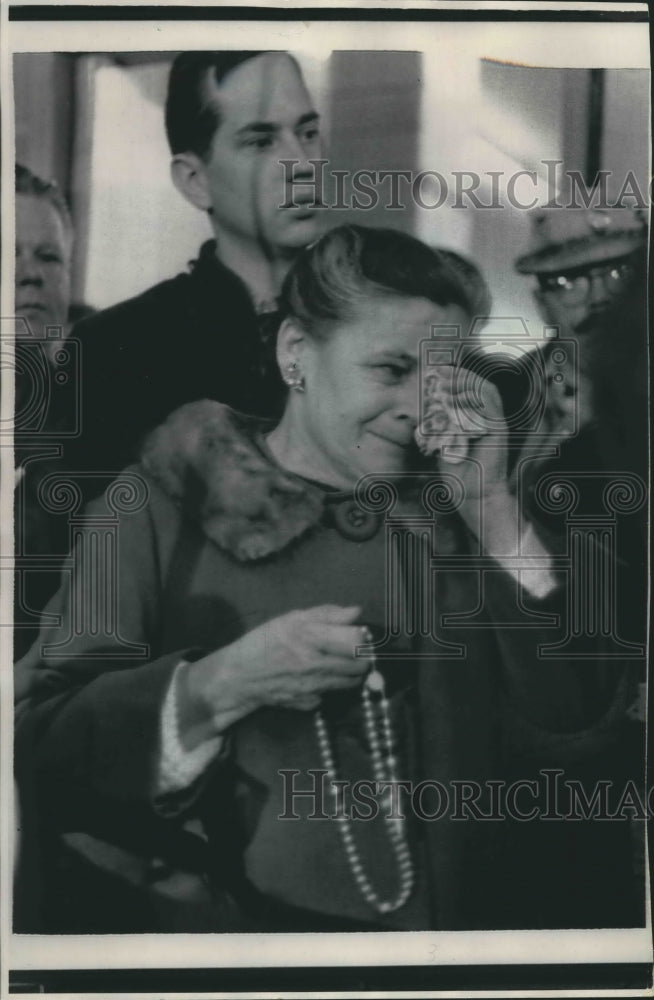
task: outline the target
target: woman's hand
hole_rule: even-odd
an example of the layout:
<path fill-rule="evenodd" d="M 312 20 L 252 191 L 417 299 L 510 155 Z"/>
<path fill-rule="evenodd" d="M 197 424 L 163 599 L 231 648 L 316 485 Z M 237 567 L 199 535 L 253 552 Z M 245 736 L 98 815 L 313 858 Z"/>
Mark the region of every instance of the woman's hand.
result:
<path fill-rule="evenodd" d="M 531 568 L 527 559 L 531 556 L 544 557 L 548 554 L 534 531 L 525 534 L 523 520 L 517 497 L 507 478 L 508 450 L 508 431 L 498 390 L 491 382 L 467 370 L 458 369 L 452 381 L 452 406 L 460 432 L 440 457 L 441 470 L 455 473 L 464 488 L 464 499 L 459 510 L 470 530 L 478 537 L 485 552 L 501 561 L 502 557 L 525 556 L 524 573 L 529 572 L 533 591 L 547 592 L 553 585 L 549 568 Z"/>
<path fill-rule="evenodd" d="M 450 396 L 448 403 L 453 415 L 452 420 L 457 430 L 441 453 L 440 471 L 456 474 L 463 488 L 464 496 L 459 511 L 469 528 L 479 539 L 485 552 L 496 557 L 515 554 L 519 550 L 520 532 L 520 519 L 517 501 L 511 490 L 507 475 L 508 455 L 508 431 L 498 390 L 490 381 L 467 369 L 453 369 L 448 385 Z"/>
<path fill-rule="evenodd" d="M 222 731 L 239 719 L 261 707 L 271 706 L 312 711 L 318 707 L 322 694 L 330 690 L 354 687 L 361 683 L 370 665 L 370 659 L 355 656 L 356 646 L 366 641 L 362 627 L 353 624 L 362 611 L 357 607 L 345 608 L 332 605 L 325 605 L 309 609 L 293 611 L 260 625 L 233 643 L 189 665 L 185 674 L 180 707 L 180 729 L 199 727 L 214 734 Z"/>
<path fill-rule="evenodd" d="M 464 506 L 472 501 L 477 508 L 480 501 L 499 493 L 504 494 L 508 492 L 507 467 L 508 453 L 507 448 L 508 432 L 498 390 L 491 382 L 464 368 L 451 369 L 451 377 L 444 383 L 449 394 L 448 407 L 453 412 L 453 422 L 456 430 L 439 458 L 441 471 L 455 473 L 463 485 L 465 492 Z"/>

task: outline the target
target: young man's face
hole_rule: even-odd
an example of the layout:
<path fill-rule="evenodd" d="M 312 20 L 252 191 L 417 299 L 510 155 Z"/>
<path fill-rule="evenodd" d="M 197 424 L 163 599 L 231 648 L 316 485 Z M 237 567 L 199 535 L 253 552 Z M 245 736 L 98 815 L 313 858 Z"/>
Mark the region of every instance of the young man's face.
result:
<path fill-rule="evenodd" d="M 219 88 L 220 122 L 204 165 L 212 206 L 212 220 L 217 236 L 246 247 L 252 243 L 267 246 L 274 256 L 303 247 L 319 236 L 320 210 L 309 208 L 316 198 L 313 182 L 314 170 L 308 160 L 322 157 L 322 145 L 318 127 L 318 117 L 296 66 L 287 55 L 265 53 L 238 66 L 229 73 Z M 306 183 L 290 187 L 290 172 L 282 167 L 280 160 L 296 160 L 293 177 Z M 293 201 L 297 207 L 280 207 Z"/>

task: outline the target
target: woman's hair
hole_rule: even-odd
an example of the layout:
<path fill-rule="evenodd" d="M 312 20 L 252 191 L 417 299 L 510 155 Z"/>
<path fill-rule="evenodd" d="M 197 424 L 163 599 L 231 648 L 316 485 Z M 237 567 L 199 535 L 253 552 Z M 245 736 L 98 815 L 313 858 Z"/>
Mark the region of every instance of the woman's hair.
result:
<path fill-rule="evenodd" d="M 448 260 L 460 276 L 468 292 L 473 310 L 472 314 L 475 319 L 486 321 L 490 318 L 492 310 L 492 294 L 485 278 L 481 271 L 474 261 L 463 255 L 447 248 L 438 248 L 440 253 Z"/>
<path fill-rule="evenodd" d="M 470 296 L 460 275 L 444 255 L 412 237 L 394 230 L 345 225 L 332 230 L 300 254 L 286 277 L 281 294 L 281 314 L 297 319 L 309 335 L 319 339 L 326 339 L 332 323 L 352 318 L 358 303 L 371 296 L 397 295 L 427 299 L 441 306 L 457 304 L 469 314 L 473 308 Z"/>

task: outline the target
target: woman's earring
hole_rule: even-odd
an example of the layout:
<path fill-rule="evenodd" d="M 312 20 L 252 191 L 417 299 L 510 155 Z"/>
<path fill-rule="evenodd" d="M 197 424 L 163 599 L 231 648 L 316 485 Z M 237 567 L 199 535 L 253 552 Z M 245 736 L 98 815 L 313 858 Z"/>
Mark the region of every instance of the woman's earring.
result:
<path fill-rule="evenodd" d="M 286 367 L 285 373 L 283 377 L 286 385 L 290 388 L 300 392 L 305 392 L 305 380 L 303 375 L 298 369 L 298 363 L 295 361 L 290 361 Z"/>

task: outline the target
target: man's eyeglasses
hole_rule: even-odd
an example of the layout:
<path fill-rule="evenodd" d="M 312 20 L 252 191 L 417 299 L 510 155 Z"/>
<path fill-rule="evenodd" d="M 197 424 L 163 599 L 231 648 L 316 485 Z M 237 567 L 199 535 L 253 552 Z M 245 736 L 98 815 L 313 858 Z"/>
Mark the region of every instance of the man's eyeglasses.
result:
<path fill-rule="evenodd" d="M 539 276 L 539 285 L 543 291 L 554 293 L 563 301 L 571 305 L 581 304 L 588 299 L 594 278 L 601 278 L 605 290 L 609 296 L 620 296 L 631 280 L 634 273 L 634 265 L 628 261 L 619 263 L 610 263 L 590 268 L 586 268 L 581 272 L 572 272 L 558 275 L 544 276 Z"/>

